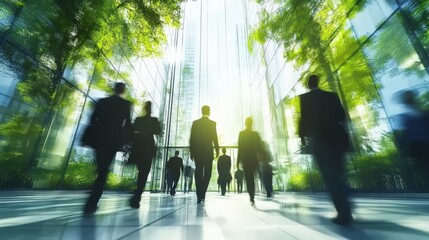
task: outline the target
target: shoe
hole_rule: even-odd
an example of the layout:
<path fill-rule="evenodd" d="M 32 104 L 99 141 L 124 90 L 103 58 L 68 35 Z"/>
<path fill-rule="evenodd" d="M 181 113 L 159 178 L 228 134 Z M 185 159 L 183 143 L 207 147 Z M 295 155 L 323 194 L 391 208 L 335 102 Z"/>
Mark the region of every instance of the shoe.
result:
<path fill-rule="evenodd" d="M 333 223 L 338 225 L 345 226 L 351 225 L 352 221 L 353 221 L 352 217 L 336 217 L 331 220 Z"/>
<path fill-rule="evenodd" d="M 96 211 L 98 208 L 97 206 L 93 207 L 95 206 L 87 206 L 87 204 L 84 208 L 83 214 L 86 216 L 93 215 Z"/>
<path fill-rule="evenodd" d="M 131 208 L 138 209 L 140 206 L 139 201 L 140 203 L 140 199 L 136 198 L 137 197 L 132 197 L 129 201 L 129 205 Z"/>
<path fill-rule="evenodd" d="M 249 202 L 251 202 L 251 206 L 255 206 L 255 200 L 253 199 Z"/>

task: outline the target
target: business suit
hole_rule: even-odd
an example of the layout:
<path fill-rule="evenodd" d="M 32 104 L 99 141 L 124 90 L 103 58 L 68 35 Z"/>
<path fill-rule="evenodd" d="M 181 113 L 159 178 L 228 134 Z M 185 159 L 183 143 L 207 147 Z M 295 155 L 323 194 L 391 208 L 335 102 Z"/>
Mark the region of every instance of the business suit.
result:
<path fill-rule="evenodd" d="M 344 110 L 336 94 L 318 89 L 314 89 L 300 96 L 301 106 L 301 116 L 299 128 L 299 132 L 301 139 L 308 138 L 309 142 L 309 147 L 319 168 L 338 214 L 338 219 L 347 223 L 351 220 L 351 210 L 347 195 L 347 187 L 345 181 L 345 164 L 344 155 L 346 150 L 349 146 L 348 137 L 344 129 L 344 125 L 346 121 Z"/>
<path fill-rule="evenodd" d="M 166 169 L 171 171 L 171 179 L 172 181 L 170 182 L 171 186 L 169 186 L 171 190 L 170 191 L 170 195 L 174 196 L 176 193 L 176 187 L 177 187 L 181 172 L 183 172 L 184 169 L 183 162 L 182 158 L 178 157 L 179 156 L 174 156 L 169 159 L 166 165 Z"/>
<path fill-rule="evenodd" d="M 231 180 L 231 176 L 230 172 L 231 166 L 231 157 L 225 154 L 225 155 L 220 156 L 218 160 L 217 169 L 219 177 L 218 178 L 218 182 L 221 187 L 221 194 L 224 195 L 225 195 L 226 191 L 226 187 L 227 183 Z"/>
<path fill-rule="evenodd" d="M 96 150 L 97 177 L 94 183 L 91 194 L 87 201 L 84 211 L 88 213 L 94 212 L 97 206 L 97 204 L 101 196 L 105 185 L 109 167 L 115 156 L 117 151 L 124 143 L 124 130 L 130 127 L 131 123 L 131 102 L 121 98 L 117 95 L 101 99 L 96 103 L 95 108 L 91 116 L 91 124 L 97 127 L 98 131 L 98 140 Z"/>
<path fill-rule="evenodd" d="M 151 167 L 153 159 L 156 155 L 156 146 L 154 137 L 155 133 L 157 135 L 161 133 L 161 129 L 160 124 L 157 118 L 147 115 L 145 116 L 136 118 L 132 126 L 133 136 L 132 150 L 131 154 L 132 162 L 135 162 L 139 171 L 138 175 L 137 188 L 135 192 L 134 198 L 134 202 L 139 202 L 145 186 Z"/>
<path fill-rule="evenodd" d="M 244 175 L 246 180 L 246 184 L 251 203 L 254 203 L 255 187 L 255 175 L 257 171 L 259 166 L 258 159 L 258 154 L 262 153 L 261 139 L 258 133 L 249 129 L 240 132 L 238 142 L 238 163 L 236 164 L 242 163 L 243 167 Z"/>
<path fill-rule="evenodd" d="M 206 193 L 211 176 L 212 167 L 214 156 L 213 150 L 217 151 L 215 152 L 217 157 L 219 153 L 219 147 L 217 134 L 216 127 L 216 123 L 208 118 L 207 116 L 203 116 L 203 117 L 193 122 L 191 130 L 190 143 L 190 147 L 191 157 L 194 159 L 196 167 L 195 172 L 195 178 L 196 190 L 198 202 L 205 198 Z"/>

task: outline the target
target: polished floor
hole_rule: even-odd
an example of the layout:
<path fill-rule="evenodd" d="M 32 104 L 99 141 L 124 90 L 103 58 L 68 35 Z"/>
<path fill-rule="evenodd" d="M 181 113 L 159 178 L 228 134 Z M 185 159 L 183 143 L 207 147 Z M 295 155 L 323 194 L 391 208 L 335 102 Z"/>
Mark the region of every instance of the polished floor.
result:
<path fill-rule="evenodd" d="M 105 192 L 99 205 L 99 209 L 96 214 L 90 217 L 83 217 L 81 211 L 87 193 L 80 191 L 0 191 L 0 239 L 100 239 L 104 240 L 117 239 L 153 239 L 172 240 L 176 239 L 197 240 L 218 240 L 229 239 L 233 240 L 304 239 L 316 240 L 323 239 L 429 239 L 429 194 L 361 194 L 353 196 L 355 222 L 352 226 L 343 227 L 332 224 L 329 218 L 336 216 L 327 196 L 322 193 L 307 194 L 299 193 L 276 194 L 271 200 L 259 195 L 254 206 L 250 205 L 247 195 L 230 193 L 223 197 L 216 193 L 209 193 L 205 204 L 196 204 L 194 194 L 179 193 L 174 197 L 160 193 L 143 195 L 140 209 L 130 209 L 127 205 L 128 193 Z"/>

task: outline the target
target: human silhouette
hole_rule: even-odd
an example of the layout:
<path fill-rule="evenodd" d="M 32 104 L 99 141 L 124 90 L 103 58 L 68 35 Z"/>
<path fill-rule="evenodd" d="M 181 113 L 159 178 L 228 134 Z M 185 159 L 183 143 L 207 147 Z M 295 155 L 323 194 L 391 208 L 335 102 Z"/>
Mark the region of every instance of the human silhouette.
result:
<path fill-rule="evenodd" d="M 242 193 L 243 185 L 243 176 L 244 174 L 242 170 L 238 168 L 235 172 L 234 177 L 236 179 L 237 185 L 237 194 Z"/>
<path fill-rule="evenodd" d="M 155 142 L 154 135 L 158 135 L 161 133 L 161 129 L 160 124 L 157 118 L 151 116 L 152 110 L 152 103 L 148 100 L 144 105 L 144 112 L 143 116 L 136 118 L 132 126 L 133 136 L 131 155 L 132 162 L 133 162 L 137 165 L 138 173 L 137 188 L 134 192 L 134 194 L 130 199 L 129 203 L 132 208 L 139 208 L 140 206 L 141 195 L 143 192 L 151 167 L 153 159 L 156 154 L 156 146 Z"/>
<path fill-rule="evenodd" d="M 179 157 L 179 151 L 175 151 L 175 156 L 170 158 L 168 161 L 166 165 L 167 171 L 169 170 L 171 175 L 171 180 L 169 183 L 170 195 L 174 197 L 176 193 L 176 189 L 180 176 L 182 170 L 182 173 L 184 169 L 183 162 L 182 158 Z"/>
<path fill-rule="evenodd" d="M 184 182 L 184 193 L 185 193 L 189 192 L 192 188 L 193 179 L 194 175 L 194 169 L 191 165 L 187 165 L 184 170 L 185 181 Z"/>
<path fill-rule="evenodd" d="M 245 121 L 245 130 L 240 132 L 238 142 L 238 154 L 237 169 L 239 169 L 239 164 L 241 163 L 243 167 L 244 174 L 246 181 L 247 190 L 250 198 L 251 205 L 255 204 L 254 196 L 255 194 L 255 174 L 258 170 L 259 165 L 258 160 L 258 155 L 262 152 L 261 139 L 258 133 L 252 130 L 253 122 L 252 118 L 248 117 Z"/>
<path fill-rule="evenodd" d="M 124 132 L 128 132 L 131 125 L 131 102 L 128 101 L 120 97 L 125 91 L 125 84 L 117 82 L 114 86 L 114 94 L 109 97 L 100 99 L 96 104 L 90 119 L 92 125 L 98 129 L 97 134 L 97 145 L 95 148 L 97 171 L 97 176 L 94 182 L 91 193 L 84 207 L 84 214 L 92 214 L 96 211 L 98 202 L 102 194 L 106 181 L 109 167 L 118 151 L 124 143 Z"/>
<path fill-rule="evenodd" d="M 428 113 L 423 111 L 418 104 L 414 91 L 410 90 L 405 90 L 401 96 L 401 102 L 404 107 L 404 113 L 400 115 L 402 135 L 400 137 L 400 148 L 404 156 L 409 157 L 414 167 L 417 179 L 416 182 L 419 190 L 429 190 L 429 118 Z"/>
<path fill-rule="evenodd" d="M 226 188 L 229 181 L 230 183 L 231 176 L 230 172 L 231 168 L 231 157 L 227 155 L 226 154 L 226 149 L 224 148 L 222 149 L 223 155 L 219 157 L 217 166 L 218 176 L 218 182 L 221 188 L 221 195 L 224 196 L 226 192 Z"/>
<path fill-rule="evenodd" d="M 266 191 L 266 195 L 268 198 L 272 197 L 273 193 L 273 185 L 272 181 L 273 177 L 273 169 L 271 165 L 272 160 L 273 162 L 273 157 L 271 152 L 267 143 L 263 141 L 262 144 L 263 152 L 262 156 L 263 155 L 262 159 L 260 159 L 260 173 L 262 180 L 262 182 Z"/>
<path fill-rule="evenodd" d="M 346 119 L 344 110 L 337 95 L 334 93 L 323 91 L 318 88 L 319 78 L 317 75 L 310 75 L 308 82 L 309 92 L 300 95 L 301 112 L 299 128 L 299 133 L 303 146 L 307 145 L 315 159 L 337 212 L 338 216 L 332 220 L 335 224 L 344 225 L 349 225 L 352 221 L 352 217 L 351 210 L 348 198 L 347 189 L 345 178 L 345 153 L 349 145 L 348 137 L 345 129 Z"/>
<path fill-rule="evenodd" d="M 203 117 L 193 122 L 191 130 L 190 143 L 190 147 L 191 159 L 195 161 L 195 181 L 196 187 L 197 203 L 202 203 L 205 199 L 206 192 L 210 181 L 214 156 L 214 151 L 215 149 L 217 158 L 219 154 L 219 147 L 216 126 L 216 122 L 209 119 L 210 111 L 210 106 L 203 106 L 201 110 Z"/>

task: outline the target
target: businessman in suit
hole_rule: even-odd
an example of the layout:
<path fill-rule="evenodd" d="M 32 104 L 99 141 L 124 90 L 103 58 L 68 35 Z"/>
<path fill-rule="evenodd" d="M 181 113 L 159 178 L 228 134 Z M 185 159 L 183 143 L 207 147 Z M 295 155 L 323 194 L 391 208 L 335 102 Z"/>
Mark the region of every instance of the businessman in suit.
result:
<path fill-rule="evenodd" d="M 219 147 L 217 134 L 216 127 L 216 122 L 209 119 L 210 111 L 210 106 L 202 106 L 202 113 L 203 117 L 193 122 L 191 130 L 190 143 L 190 147 L 191 159 L 195 161 L 195 179 L 197 199 L 197 203 L 201 204 L 203 200 L 204 201 L 209 182 L 211 177 L 212 167 L 214 156 L 214 151 L 215 149 L 217 158 L 219 154 Z"/>
<path fill-rule="evenodd" d="M 116 83 L 114 86 L 114 94 L 109 97 L 100 99 L 96 104 L 91 117 L 91 124 L 97 127 L 97 145 L 95 149 L 97 170 L 97 176 L 92 189 L 90 197 L 87 200 L 84 210 L 84 214 L 92 214 L 96 211 L 98 202 L 102 194 L 106 181 L 110 164 L 111 164 L 117 152 L 125 142 L 125 134 L 131 126 L 131 102 L 128 101 L 120 97 L 125 91 L 125 83 Z"/>
<path fill-rule="evenodd" d="M 222 149 L 223 155 L 219 157 L 217 167 L 218 175 L 218 183 L 221 187 L 221 194 L 223 197 L 226 193 L 226 187 L 229 182 L 230 182 L 232 177 L 230 172 L 231 168 L 231 157 L 227 155 L 226 154 L 226 149 L 224 148 Z"/>
<path fill-rule="evenodd" d="M 338 214 L 336 218 L 332 220 L 335 224 L 344 225 L 349 225 L 352 221 L 351 209 L 347 194 L 347 188 L 345 180 L 345 153 L 349 145 L 348 137 L 345 128 L 346 121 L 345 112 L 338 97 L 335 93 L 323 91 L 318 88 L 319 78 L 316 74 L 309 77 L 308 86 L 310 91 L 300 96 L 301 108 L 301 115 L 299 129 L 299 133 L 303 146 L 307 145 L 319 168 L 328 191 Z"/>
<path fill-rule="evenodd" d="M 249 117 L 245 119 L 245 129 L 239 133 L 238 144 L 237 165 L 237 169 L 239 169 L 240 162 L 242 164 L 248 193 L 250 198 L 251 205 L 253 206 L 255 203 L 254 197 L 255 195 L 255 175 L 257 172 L 259 165 L 258 158 L 263 152 L 260 135 L 259 136 L 258 132 L 252 130 L 253 124 L 253 118 Z"/>

